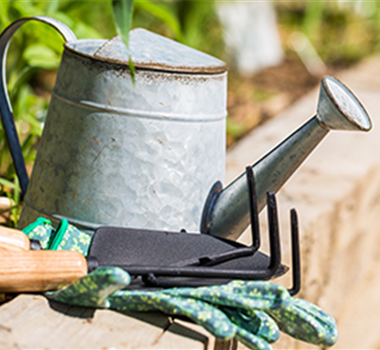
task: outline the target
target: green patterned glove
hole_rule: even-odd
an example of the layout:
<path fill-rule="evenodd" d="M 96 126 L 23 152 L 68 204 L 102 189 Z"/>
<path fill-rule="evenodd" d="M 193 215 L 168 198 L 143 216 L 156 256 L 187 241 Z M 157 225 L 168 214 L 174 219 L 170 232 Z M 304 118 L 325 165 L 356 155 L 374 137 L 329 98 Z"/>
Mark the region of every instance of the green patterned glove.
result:
<path fill-rule="evenodd" d="M 100 307 L 113 309 L 121 312 L 126 311 L 160 311 L 171 316 L 185 316 L 203 327 L 219 339 L 227 340 L 235 337 L 251 349 L 262 350 L 271 350 L 269 343 L 278 339 L 279 329 L 271 318 L 266 314 L 258 310 L 251 313 L 251 317 L 239 314 L 234 309 L 224 308 L 219 308 L 209 303 L 190 298 L 173 296 L 159 291 L 137 291 L 119 290 L 129 284 L 129 275 L 121 269 L 113 267 L 102 267 L 75 282 L 70 286 L 58 291 L 45 293 L 47 297 L 53 300 L 73 305 L 92 307 Z"/>
<path fill-rule="evenodd" d="M 26 227 L 22 230 L 29 238 L 30 239 L 34 239 L 40 241 L 41 246 L 43 249 L 47 249 L 50 240 L 53 235 L 54 235 L 55 231 L 54 227 L 52 225 L 51 221 L 42 217 L 36 218 L 38 219 Z"/>
<path fill-rule="evenodd" d="M 110 304 L 108 297 L 115 292 L 126 287 L 130 284 L 131 278 L 129 274 L 122 269 L 117 267 L 100 267 L 91 273 L 75 281 L 71 285 L 57 291 L 47 292 L 44 294 L 50 299 L 72 305 L 99 308 L 109 308 Z"/>
<path fill-rule="evenodd" d="M 265 313 L 259 310 L 251 310 L 251 317 L 248 316 L 236 310 L 228 308 L 222 308 L 223 312 L 227 314 L 230 319 L 237 327 L 236 338 L 250 349 L 260 349 L 271 348 L 267 343 L 272 343 L 278 340 L 280 333 L 277 325 L 272 318 Z"/>
<path fill-rule="evenodd" d="M 117 268 L 107 268 L 103 267 L 84 277 L 65 289 L 47 294 L 49 298 L 69 304 L 94 307 L 104 307 L 120 311 L 137 311 L 141 312 L 154 311 L 160 311 L 171 316 L 185 316 L 203 327 L 218 338 L 226 340 L 235 337 L 250 349 L 267 350 L 271 349 L 269 343 L 276 341 L 280 335 L 277 323 L 282 331 L 298 339 L 322 346 L 331 346 L 337 341 L 337 331 L 334 319 L 318 307 L 300 299 L 293 299 L 283 287 L 267 282 L 250 282 L 234 281 L 226 285 L 197 288 L 177 288 L 158 291 L 142 291 L 120 290 L 128 284 L 130 279 L 119 279 L 127 273 Z"/>
<path fill-rule="evenodd" d="M 338 332 L 336 323 L 333 317 L 320 308 L 302 299 L 293 299 L 293 302 L 288 304 L 286 307 L 268 311 L 277 323 L 282 331 L 295 338 L 322 347 L 329 347 L 334 345 L 338 338 Z"/>
<path fill-rule="evenodd" d="M 196 288 L 177 288 L 167 289 L 162 292 L 172 295 L 191 298 L 205 301 L 216 305 L 236 308 L 245 311 L 249 316 L 253 309 L 257 309 L 265 311 L 268 310 L 282 308 L 289 303 L 292 299 L 287 290 L 282 286 L 267 282 L 259 281 L 244 281 L 236 280 L 224 285 L 220 285 Z"/>
<path fill-rule="evenodd" d="M 240 314 L 245 314 L 250 318 L 255 311 L 260 310 L 271 316 L 276 322 L 282 331 L 295 338 L 313 344 L 326 347 L 334 345 L 338 337 L 337 325 L 334 318 L 316 306 L 301 299 L 296 299 L 292 298 L 284 287 L 269 282 L 257 281 L 233 281 L 228 284 L 220 286 L 205 287 L 199 288 L 180 288 L 168 289 L 163 292 L 171 295 L 192 298 L 205 301 L 221 307 L 232 307 L 237 309 Z"/>
<path fill-rule="evenodd" d="M 91 240 L 91 235 L 78 229 L 74 226 L 69 224 L 65 218 L 61 220 L 56 229 L 52 225 L 51 221 L 40 216 L 36 221 L 26 227 L 22 230 L 29 238 L 39 240 L 43 249 L 56 250 L 73 250 L 81 253 L 86 256 L 87 254 Z"/>
<path fill-rule="evenodd" d="M 228 317 L 223 312 L 209 304 L 192 299 L 169 296 L 160 292 L 127 291 L 120 290 L 128 285 L 130 280 L 129 274 L 120 268 L 110 267 L 101 267 L 84 277 L 76 281 L 72 285 L 58 291 L 45 293 L 49 299 L 73 305 L 92 307 L 100 307 L 109 308 L 120 311 L 160 311 L 167 314 L 175 316 L 185 316 L 204 327 L 217 337 L 224 339 L 230 339 L 234 337 L 236 332 L 236 327 L 230 322 Z"/>

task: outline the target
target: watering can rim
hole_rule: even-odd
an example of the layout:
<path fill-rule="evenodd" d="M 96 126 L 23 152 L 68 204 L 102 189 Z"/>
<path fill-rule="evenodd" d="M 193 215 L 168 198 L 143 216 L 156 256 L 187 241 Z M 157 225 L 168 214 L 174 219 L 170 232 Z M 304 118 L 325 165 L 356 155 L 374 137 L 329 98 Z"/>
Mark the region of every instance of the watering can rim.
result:
<path fill-rule="evenodd" d="M 134 67 L 138 70 L 144 70 L 165 72 L 172 73 L 202 75 L 215 75 L 227 72 L 228 68 L 226 63 L 210 55 L 145 29 L 140 28 L 136 28 L 130 31 L 130 51 L 125 47 L 119 35 L 108 40 L 100 39 L 81 39 L 64 43 L 65 48 L 78 55 L 98 61 L 113 64 L 124 67 L 129 70 L 129 54 L 131 54 Z M 98 48 L 94 48 L 96 51 L 90 54 L 81 49 L 80 44 L 90 42 L 99 43 Z M 157 47 L 152 48 L 150 44 L 153 44 Z"/>

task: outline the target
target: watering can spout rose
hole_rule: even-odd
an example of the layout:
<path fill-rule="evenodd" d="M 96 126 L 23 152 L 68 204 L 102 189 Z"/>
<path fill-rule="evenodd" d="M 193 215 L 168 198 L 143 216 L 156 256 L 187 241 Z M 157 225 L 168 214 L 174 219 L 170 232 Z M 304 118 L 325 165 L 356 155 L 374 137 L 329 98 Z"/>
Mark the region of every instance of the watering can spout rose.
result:
<path fill-rule="evenodd" d="M 245 173 L 223 190 L 221 185 L 225 172 L 225 129 L 227 85 L 227 68 L 225 63 L 213 57 L 143 29 L 133 29 L 130 34 L 130 48 L 126 48 L 119 37 L 108 40 L 78 40 L 69 28 L 54 19 L 41 16 L 18 20 L 5 29 L 0 37 L 0 56 L 2 71 L 0 86 L 0 113 L 22 190 L 25 196 L 18 227 L 24 227 L 41 215 L 57 222 L 63 218 L 82 229 L 90 232 L 103 225 L 178 231 L 182 229 L 235 239 L 241 234 L 249 223 L 249 204 L 247 184 Z M 30 20 L 39 21 L 54 27 L 65 40 L 64 50 L 30 181 L 27 176 L 6 87 L 5 65 L 7 52 L 12 36 L 19 27 Z M 256 181 L 259 209 L 264 208 L 266 192 L 278 190 L 331 129 L 370 131 L 371 122 L 364 108 L 349 89 L 333 77 L 325 77 L 322 81 L 317 112 L 314 117 L 253 166 Z M 129 68 L 130 56 L 136 66 L 134 83 Z"/>

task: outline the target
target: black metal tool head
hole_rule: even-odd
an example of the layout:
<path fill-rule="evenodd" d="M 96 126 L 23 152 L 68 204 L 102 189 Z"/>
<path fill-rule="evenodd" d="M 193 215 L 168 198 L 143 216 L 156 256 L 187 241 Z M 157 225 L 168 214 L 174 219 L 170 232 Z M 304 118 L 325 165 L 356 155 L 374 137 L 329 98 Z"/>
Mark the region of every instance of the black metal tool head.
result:
<path fill-rule="evenodd" d="M 89 255 L 96 257 L 100 266 L 118 266 L 129 272 L 135 279 L 131 286 L 133 288 L 187 286 L 197 286 L 227 283 L 233 279 L 252 280 L 266 280 L 280 276 L 287 272 L 288 268 L 281 264 L 281 255 L 276 202 L 274 193 L 269 191 L 267 196 L 270 248 L 270 256 L 258 251 L 260 244 L 260 237 L 254 179 L 252 170 L 249 166 L 247 170 L 247 177 L 250 200 L 252 228 L 252 246 L 246 246 L 237 242 L 204 234 L 180 232 L 172 232 L 114 227 L 101 227 L 95 233 L 89 251 Z"/>
<path fill-rule="evenodd" d="M 242 244 L 213 237 L 213 236 L 180 232 L 171 232 L 143 230 L 113 227 L 102 227 L 96 231 L 88 254 L 97 258 L 100 266 L 120 266 L 134 276 L 150 275 L 151 277 L 148 281 L 152 284 L 156 283 L 161 286 L 198 285 L 220 284 L 225 283 L 233 279 L 268 279 L 272 277 L 267 273 L 267 269 L 270 264 L 270 257 L 260 252 L 253 255 L 232 259 L 210 266 L 202 266 L 203 262 L 209 261 L 208 256 L 222 255 L 246 247 Z M 285 273 L 288 269 L 284 265 L 276 271 L 276 277 Z M 154 280 L 152 275 L 156 276 Z"/>

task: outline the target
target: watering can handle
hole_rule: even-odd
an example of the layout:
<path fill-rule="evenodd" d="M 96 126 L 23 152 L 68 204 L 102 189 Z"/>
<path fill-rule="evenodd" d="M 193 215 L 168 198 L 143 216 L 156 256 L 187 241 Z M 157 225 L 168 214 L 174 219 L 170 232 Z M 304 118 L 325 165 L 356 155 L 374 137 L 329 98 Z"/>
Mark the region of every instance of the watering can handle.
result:
<path fill-rule="evenodd" d="M 25 196 L 27 190 L 29 179 L 26 171 L 25 162 L 23 157 L 20 143 L 15 126 L 12 110 L 6 86 L 6 57 L 10 42 L 14 34 L 19 27 L 30 20 L 36 20 L 48 24 L 57 30 L 62 36 L 66 42 L 77 41 L 76 37 L 72 31 L 64 24 L 52 18 L 41 16 L 35 16 L 21 19 L 16 21 L 7 27 L 0 36 L 0 59 L 1 67 L 0 92 L 0 113 L 5 133 L 9 146 L 22 192 Z"/>

